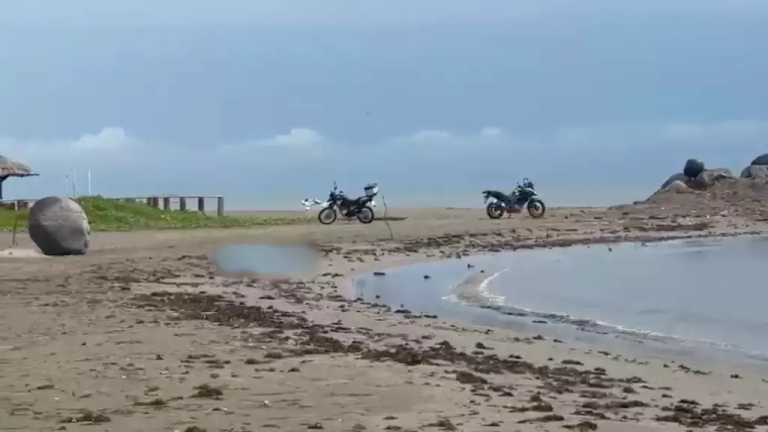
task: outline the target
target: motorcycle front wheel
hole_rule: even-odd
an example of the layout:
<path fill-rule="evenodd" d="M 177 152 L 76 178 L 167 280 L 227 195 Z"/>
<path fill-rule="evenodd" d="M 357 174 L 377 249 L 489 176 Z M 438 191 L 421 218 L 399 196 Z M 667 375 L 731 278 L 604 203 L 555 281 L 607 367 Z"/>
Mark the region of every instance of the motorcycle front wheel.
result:
<path fill-rule="evenodd" d="M 367 206 L 363 206 L 358 212 L 356 216 L 359 221 L 364 224 L 369 224 L 373 222 L 375 218 L 375 214 L 371 207 Z"/>
<path fill-rule="evenodd" d="M 492 202 L 487 205 L 486 210 L 487 214 L 490 219 L 498 219 L 502 217 L 504 213 L 504 206 L 497 202 Z"/>
<path fill-rule="evenodd" d="M 531 217 L 535 218 L 539 218 L 543 217 L 546 211 L 546 207 L 543 201 L 537 199 L 533 199 L 528 202 L 527 207 L 528 212 Z"/>
<path fill-rule="evenodd" d="M 326 207 L 319 212 L 318 217 L 319 222 L 324 225 L 328 225 L 334 223 L 337 218 L 337 213 L 333 207 Z"/>

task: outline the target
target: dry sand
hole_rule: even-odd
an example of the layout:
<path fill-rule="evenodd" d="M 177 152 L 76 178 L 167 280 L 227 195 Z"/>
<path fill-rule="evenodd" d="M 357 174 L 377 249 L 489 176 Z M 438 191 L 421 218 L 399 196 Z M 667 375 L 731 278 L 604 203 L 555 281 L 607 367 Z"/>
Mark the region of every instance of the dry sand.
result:
<path fill-rule="evenodd" d="M 293 431 L 316 430 L 343 431 L 499 431 L 582 430 L 631 431 L 707 429 L 740 430 L 767 429 L 768 367 L 700 358 L 663 358 L 611 351 L 613 346 L 591 346 L 508 330 L 474 327 L 390 310 L 341 296 L 346 278 L 355 273 L 421 260 L 530 247 L 559 246 L 584 242 L 647 241 L 680 237 L 765 233 L 768 229 L 762 211 L 732 211 L 728 206 L 703 209 L 673 208 L 658 204 L 610 209 L 555 209 L 541 221 L 522 216 L 490 222 L 480 209 L 444 209 L 396 211 L 407 220 L 384 224 L 339 223 L 328 227 L 312 224 L 269 228 L 96 234 L 89 256 L 64 258 L 0 257 L 0 431 Z M 206 256 L 223 244 L 262 243 L 312 243 L 326 252 L 321 273 L 298 280 L 263 280 L 256 277 L 227 277 L 217 274 Z M 17 250 L 34 249 L 25 239 Z M 2 235 L 0 245 L 10 243 L 10 235 Z"/>

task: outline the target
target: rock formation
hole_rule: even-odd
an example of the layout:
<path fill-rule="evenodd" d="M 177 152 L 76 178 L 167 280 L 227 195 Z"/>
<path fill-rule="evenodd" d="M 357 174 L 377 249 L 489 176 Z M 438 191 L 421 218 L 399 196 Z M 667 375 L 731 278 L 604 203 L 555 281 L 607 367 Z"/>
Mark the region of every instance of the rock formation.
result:
<path fill-rule="evenodd" d="M 78 203 L 68 198 L 60 197 L 48 197 L 36 202 L 30 211 L 29 218 L 29 232 L 33 241 L 45 255 L 83 255 L 88 251 L 90 230 L 87 215 Z"/>

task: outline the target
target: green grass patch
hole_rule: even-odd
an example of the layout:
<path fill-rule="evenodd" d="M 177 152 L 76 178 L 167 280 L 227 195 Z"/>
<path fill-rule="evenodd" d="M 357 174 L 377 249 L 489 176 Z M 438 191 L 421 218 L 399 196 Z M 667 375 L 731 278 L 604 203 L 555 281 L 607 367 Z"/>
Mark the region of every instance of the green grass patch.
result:
<path fill-rule="evenodd" d="M 83 208 L 88 216 L 91 228 L 95 231 L 118 231 L 176 229 L 223 228 L 265 226 L 303 223 L 303 218 L 247 216 L 210 216 L 194 211 L 163 210 L 151 207 L 143 203 L 116 200 L 100 197 L 84 197 L 77 200 Z M 13 229 L 17 214 L 12 210 L 0 208 L 0 230 L 8 231 Z M 25 230 L 27 225 L 28 211 L 24 210 L 18 213 L 18 230 Z"/>
<path fill-rule="evenodd" d="M 0 231 L 12 231 L 17 220 L 18 224 L 18 229 L 26 229 L 28 213 L 29 212 L 25 210 L 18 213 L 18 214 L 12 210 L 8 210 L 0 207 Z"/>

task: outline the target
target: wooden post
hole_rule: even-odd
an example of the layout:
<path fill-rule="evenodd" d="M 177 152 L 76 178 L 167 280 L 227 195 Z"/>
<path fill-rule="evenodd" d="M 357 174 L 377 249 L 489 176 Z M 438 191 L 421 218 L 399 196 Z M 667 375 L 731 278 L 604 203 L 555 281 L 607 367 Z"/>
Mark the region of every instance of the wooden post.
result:
<path fill-rule="evenodd" d="M 171 201 L 169 197 L 163 197 L 163 209 L 167 211 L 170 210 L 171 210 Z"/>
<path fill-rule="evenodd" d="M 222 196 L 218 196 L 220 197 L 217 197 L 217 216 L 220 217 L 224 216 L 224 199 Z"/>
<path fill-rule="evenodd" d="M 205 198 L 203 197 L 198 197 L 198 211 L 202 213 L 205 213 Z"/>
<path fill-rule="evenodd" d="M 179 205 L 180 211 L 185 211 L 187 210 L 186 199 L 185 197 L 180 197 L 179 200 Z"/>
<path fill-rule="evenodd" d="M 15 215 L 13 228 L 12 241 L 11 247 L 14 248 L 17 246 L 17 238 L 18 220 L 19 218 L 18 205 L 15 211 Z"/>

